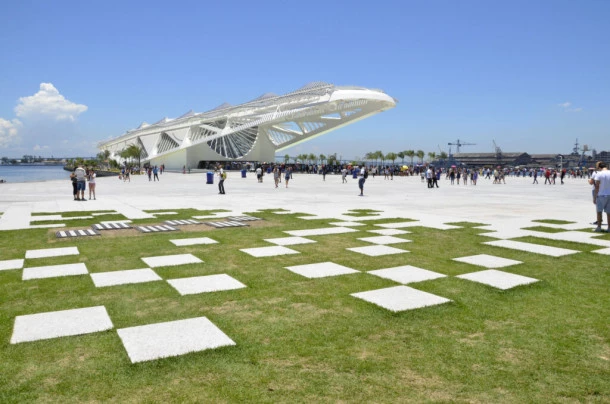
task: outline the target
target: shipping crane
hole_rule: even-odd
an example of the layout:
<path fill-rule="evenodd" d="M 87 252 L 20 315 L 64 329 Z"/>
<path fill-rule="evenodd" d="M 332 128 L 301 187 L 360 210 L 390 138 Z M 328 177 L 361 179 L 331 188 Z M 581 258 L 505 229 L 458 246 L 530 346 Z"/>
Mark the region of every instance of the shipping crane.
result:
<path fill-rule="evenodd" d="M 449 151 L 449 155 L 451 155 L 451 146 L 456 146 L 456 153 L 459 153 L 460 151 L 460 147 L 466 145 L 477 145 L 473 143 L 468 143 L 462 142 L 461 143 L 459 139 L 457 139 L 456 143 L 448 143 L 448 144 L 450 147 Z"/>

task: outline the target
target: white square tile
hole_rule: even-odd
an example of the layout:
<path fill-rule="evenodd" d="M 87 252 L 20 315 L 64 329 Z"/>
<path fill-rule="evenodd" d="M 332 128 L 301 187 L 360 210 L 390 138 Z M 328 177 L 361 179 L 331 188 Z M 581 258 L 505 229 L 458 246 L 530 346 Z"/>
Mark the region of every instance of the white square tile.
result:
<path fill-rule="evenodd" d="M 115 271 L 90 274 L 93 281 L 96 287 L 104 287 L 118 285 L 140 283 L 162 280 L 160 276 L 150 268 L 142 268 L 144 269 L 139 269 Z"/>
<path fill-rule="evenodd" d="M 177 255 L 172 255 L 151 257 L 147 257 L 141 258 L 149 267 L 153 268 L 157 267 L 181 265 L 197 263 L 202 263 L 203 261 L 191 254 L 179 254 Z"/>
<path fill-rule="evenodd" d="M 391 236 L 374 236 L 372 237 L 361 238 L 357 239 L 359 240 L 375 244 L 384 245 L 391 244 L 404 243 L 408 243 L 413 241 Z"/>
<path fill-rule="evenodd" d="M 367 301 L 394 312 L 409 310 L 450 302 L 451 300 L 432 294 L 414 289 L 410 287 L 401 285 L 393 287 L 374 290 L 350 294 L 352 296 Z"/>
<path fill-rule="evenodd" d="M 403 253 L 407 253 L 409 251 L 383 245 L 372 245 L 374 246 L 369 246 L 350 248 L 346 249 L 352 251 L 362 254 L 373 257 L 387 255 Z"/>
<path fill-rule="evenodd" d="M 567 249 L 548 246 L 528 243 L 515 241 L 511 240 L 495 240 L 497 241 L 487 242 L 483 243 L 483 244 L 506 248 L 545 255 L 554 257 L 558 257 L 573 254 L 580 252 L 579 251 Z"/>
<path fill-rule="evenodd" d="M 83 263 L 76 263 L 74 264 L 67 264 L 25 268 L 23 269 L 22 280 L 26 280 L 47 278 L 67 276 L 88 274 L 87 266 Z"/>
<path fill-rule="evenodd" d="M 351 228 L 343 227 L 331 227 L 329 228 L 324 228 L 310 229 L 290 231 L 285 231 L 283 232 L 293 236 L 297 236 L 302 237 L 323 235 L 338 234 L 356 232 L 357 230 Z"/>
<path fill-rule="evenodd" d="M 341 222 L 335 222 L 329 223 L 330 225 L 344 227 L 352 227 L 363 226 L 366 224 L 352 221 L 343 221 Z"/>
<path fill-rule="evenodd" d="M 50 257 L 64 256 L 75 255 L 79 255 L 78 247 L 64 247 L 62 248 L 55 248 L 32 250 L 27 250 L 25 257 L 27 259 L 43 258 Z"/>
<path fill-rule="evenodd" d="M 23 268 L 24 263 L 24 259 L 14 259 L 12 260 L 8 260 L 0 261 L 0 271 L 5 270 L 19 269 Z"/>
<path fill-rule="evenodd" d="M 459 278 L 465 279 L 484 284 L 503 290 L 509 289 L 518 286 L 538 282 L 538 280 L 536 279 L 514 274 L 492 269 L 476 272 L 456 276 Z"/>
<path fill-rule="evenodd" d="M 283 238 L 282 238 L 265 239 L 265 241 L 278 245 L 284 246 L 291 245 L 295 245 L 312 243 L 316 243 L 316 241 L 314 240 L 309 239 L 301 237 L 285 237 Z"/>
<path fill-rule="evenodd" d="M 244 288 L 247 286 L 226 274 L 216 274 L 218 275 L 213 275 L 173 279 L 166 281 L 182 295 L 186 295 L 211 292 L 222 291 Z"/>
<path fill-rule="evenodd" d="M 179 246 L 201 245 L 206 244 L 214 244 L 219 242 L 207 237 L 203 237 L 201 238 L 192 238 L 180 239 L 170 240 L 174 245 Z"/>
<path fill-rule="evenodd" d="M 239 250 L 250 255 L 254 257 L 266 257 L 283 255 L 294 254 L 299 254 L 299 252 L 282 246 L 271 246 L 269 247 L 263 247 L 255 248 L 241 249 Z"/>
<path fill-rule="evenodd" d="M 389 223 L 377 224 L 374 226 L 382 227 L 386 229 L 396 229 L 408 227 L 421 226 L 421 222 L 417 221 L 409 221 L 405 222 L 397 222 Z"/>
<path fill-rule="evenodd" d="M 523 263 L 521 261 L 513 260 L 495 256 L 484 254 L 478 254 L 480 255 L 469 256 L 458 258 L 452 260 L 480 266 L 487 268 L 500 268 L 514 265 Z"/>
<path fill-rule="evenodd" d="M 406 284 L 446 277 L 446 275 L 409 265 L 397 267 L 368 271 L 367 273 L 383 278 L 392 280 L 402 284 Z"/>
<path fill-rule="evenodd" d="M 92 333 L 112 329 L 113 325 L 104 306 L 93 307 L 26 315 L 16 317 L 13 333 L 10 344 L 69 336 Z"/>
<path fill-rule="evenodd" d="M 297 274 L 310 278 L 317 278 L 342 275 L 347 274 L 357 273 L 360 271 L 331 262 L 323 262 L 319 263 L 285 267 L 289 270 Z"/>
<path fill-rule="evenodd" d="M 610 255 L 610 248 L 606 248 L 604 249 L 597 250 L 591 251 L 594 253 L 606 255 Z"/>
<path fill-rule="evenodd" d="M 161 323 L 118 329 L 117 332 L 123 344 L 132 363 L 147 361 L 161 358 L 177 356 L 230 345 L 237 345 L 233 341 L 209 320 L 205 317 L 195 318 Z"/>
<path fill-rule="evenodd" d="M 378 230 L 370 230 L 367 232 L 383 235 L 390 236 L 406 234 L 412 233 L 410 231 L 395 229 L 382 229 Z"/>

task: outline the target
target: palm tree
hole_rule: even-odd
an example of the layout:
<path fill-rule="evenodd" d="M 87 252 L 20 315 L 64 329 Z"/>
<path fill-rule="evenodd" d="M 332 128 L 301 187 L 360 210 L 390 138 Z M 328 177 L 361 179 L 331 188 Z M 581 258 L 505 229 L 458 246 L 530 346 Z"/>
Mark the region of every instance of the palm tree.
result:
<path fill-rule="evenodd" d="M 434 152 L 428 152 L 428 156 L 430 160 L 431 163 L 436 157 L 436 153 Z"/>
<path fill-rule="evenodd" d="M 406 155 L 404 151 L 401 151 L 397 153 L 397 157 L 401 158 L 402 161 L 401 164 L 404 165 L 404 159 Z"/>
<path fill-rule="evenodd" d="M 290 159 L 290 157 L 287 153 L 284 157 L 284 163 L 287 164 L 288 164 L 288 163 Z"/>
<path fill-rule="evenodd" d="M 324 164 L 325 159 L 326 161 L 326 156 L 324 154 L 320 154 L 319 157 L 320 163 L 323 164 Z"/>
<path fill-rule="evenodd" d="M 379 150 L 375 152 L 375 159 L 377 163 L 377 160 L 381 160 L 382 164 L 383 164 L 384 155 L 382 151 L 380 150 Z"/>
<path fill-rule="evenodd" d="M 396 153 L 390 152 L 385 156 L 386 161 L 387 160 L 388 160 L 392 161 L 392 165 L 394 165 L 395 161 L 398 156 Z"/>
<path fill-rule="evenodd" d="M 373 152 L 367 152 L 364 157 L 366 161 L 367 160 L 369 161 L 375 159 L 376 154 Z"/>
<path fill-rule="evenodd" d="M 419 159 L 421 161 L 419 162 L 423 164 L 423 159 L 425 155 L 424 151 L 423 150 L 418 150 L 416 153 L 416 155 Z"/>
<path fill-rule="evenodd" d="M 408 150 L 404 152 L 405 154 L 405 156 L 409 157 L 411 161 L 410 160 L 411 167 L 413 164 L 413 160 L 415 156 L 416 155 L 414 150 Z"/>
<path fill-rule="evenodd" d="M 310 153 L 307 157 L 309 160 L 311 165 L 312 164 L 313 164 L 317 158 L 317 157 L 314 153 Z"/>

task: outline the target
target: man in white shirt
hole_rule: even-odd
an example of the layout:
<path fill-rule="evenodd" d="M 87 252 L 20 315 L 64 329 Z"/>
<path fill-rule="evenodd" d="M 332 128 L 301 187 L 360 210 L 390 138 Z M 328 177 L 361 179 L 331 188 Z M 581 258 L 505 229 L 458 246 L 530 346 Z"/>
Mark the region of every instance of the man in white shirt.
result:
<path fill-rule="evenodd" d="M 606 212 L 608 222 L 608 232 L 610 232 L 610 172 L 607 168 L 605 163 L 601 161 L 596 163 L 596 168 L 601 171 L 598 172 L 595 177 L 595 181 L 594 202 L 596 203 L 597 213 L 597 227 L 594 232 L 604 232 L 601 228 L 602 218 L 603 212 Z"/>

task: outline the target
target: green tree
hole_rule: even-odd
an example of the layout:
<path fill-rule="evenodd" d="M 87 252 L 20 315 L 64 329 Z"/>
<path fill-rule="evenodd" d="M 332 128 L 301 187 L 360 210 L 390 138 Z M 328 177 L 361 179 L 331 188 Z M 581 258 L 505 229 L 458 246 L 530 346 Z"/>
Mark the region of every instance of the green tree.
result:
<path fill-rule="evenodd" d="M 307 157 L 310 163 L 311 164 L 312 164 L 316 161 L 317 157 L 314 153 L 310 153 Z"/>
<path fill-rule="evenodd" d="M 319 156 L 319 160 L 321 164 L 324 164 L 325 159 L 326 161 L 326 156 L 324 154 L 320 154 Z"/>
<path fill-rule="evenodd" d="M 290 160 L 290 158 L 289 154 L 285 154 L 287 155 L 284 155 L 284 163 L 287 164 L 288 164 L 289 160 Z"/>
<path fill-rule="evenodd" d="M 396 160 L 398 156 L 396 153 L 390 152 L 385 157 L 386 160 L 388 160 L 392 161 L 393 166 L 394 165 Z"/>
<path fill-rule="evenodd" d="M 401 164 L 404 165 L 404 160 L 405 156 L 406 156 L 404 151 L 401 151 L 397 153 L 397 157 L 401 158 Z"/>
<path fill-rule="evenodd" d="M 428 152 L 428 157 L 431 163 L 436 157 L 436 153 L 434 152 Z"/>
<path fill-rule="evenodd" d="M 416 153 L 416 155 L 420 161 L 420 163 L 423 163 L 423 159 L 425 155 L 425 152 L 422 150 L 418 150 Z"/>
<path fill-rule="evenodd" d="M 408 150 L 404 152 L 406 156 L 410 158 L 410 164 L 412 167 L 413 163 L 413 160 L 415 156 L 416 155 L 414 150 Z"/>

